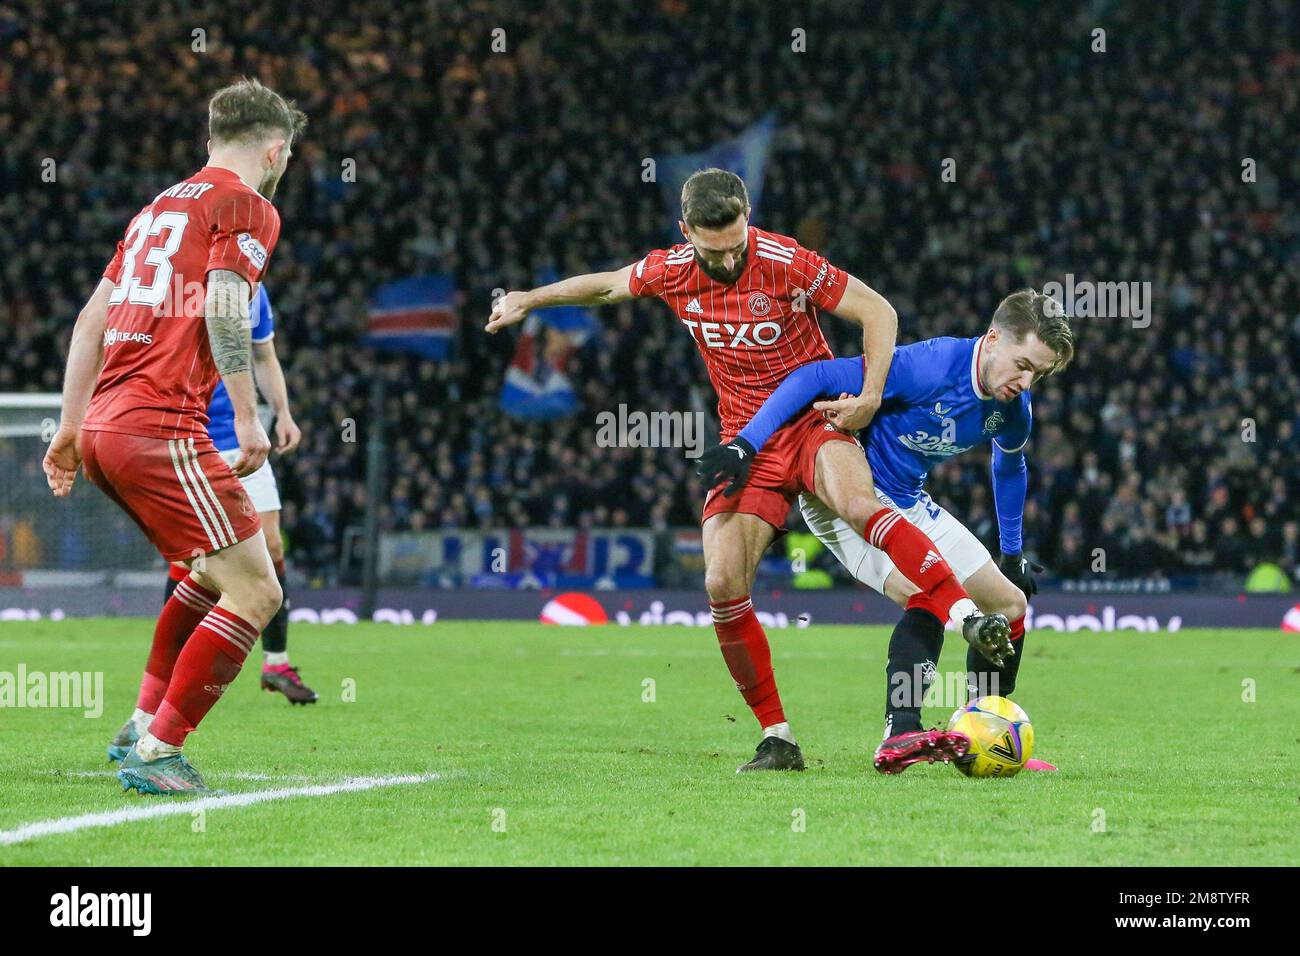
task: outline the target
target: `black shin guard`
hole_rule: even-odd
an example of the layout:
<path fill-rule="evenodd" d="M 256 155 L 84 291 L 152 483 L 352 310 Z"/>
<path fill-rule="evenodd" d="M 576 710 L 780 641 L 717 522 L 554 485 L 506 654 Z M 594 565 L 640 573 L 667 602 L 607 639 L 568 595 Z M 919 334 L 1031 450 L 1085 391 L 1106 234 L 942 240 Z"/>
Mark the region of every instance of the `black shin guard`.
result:
<path fill-rule="evenodd" d="M 1007 660 L 1002 668 L 997 667 L 986 659 L 973 648 L 968 648 L 967 657 L 968 683 L 968 699 L 973 700 L 980 697 L 989 695 L 1007 697 L 1013 693 L 1025 646 L 1025 639 L 1023 636 L 1011 643 L 1016 653 Z"/>
<path fill-rule="evenodd" d="M 886 737 L 902 733 L 922 730 L 921 708 L 925 693 L 934 678 L 944 639 L 944 624 L 928 611 L 913 608 L 906 611 L 894 629 L 889 646 L 887 669 Z"/>
<path fill-rule="evenodd" d="M 276 574 L 284 595 L 281 606 L 263 631 L 262 638 L 263 653 L 279 653 L 287 651 L 287 632 L 290 604 L 283 575 Z"/>

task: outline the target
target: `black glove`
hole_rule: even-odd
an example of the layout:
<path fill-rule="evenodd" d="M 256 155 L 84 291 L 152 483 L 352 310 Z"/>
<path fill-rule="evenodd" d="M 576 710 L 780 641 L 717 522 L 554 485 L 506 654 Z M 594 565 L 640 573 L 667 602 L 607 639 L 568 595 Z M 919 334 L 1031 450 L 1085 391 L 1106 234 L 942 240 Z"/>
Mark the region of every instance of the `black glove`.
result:
<path fill-rule="evenodd" d="M 755 454 L 753 446 L 743 438 L 738 437 L 728 444 L 717 446 L 703 453 L 698 460 L 696 474 L 710 489 L 725 480 L 729 481 L 723 491 L 724 496 L 729 497 L 737 493 L 745 483 Z"/>
<path fill-rule="evenodd" d="M 1021 554 L 1015 555 L 1001 554 L 999 561 L 999 567 L 1008 580 L 1021 590 L 1028 600 L 1037 592 L 1038 588 L 1035 575 L 1043 572 L 1044 568 Z"/>

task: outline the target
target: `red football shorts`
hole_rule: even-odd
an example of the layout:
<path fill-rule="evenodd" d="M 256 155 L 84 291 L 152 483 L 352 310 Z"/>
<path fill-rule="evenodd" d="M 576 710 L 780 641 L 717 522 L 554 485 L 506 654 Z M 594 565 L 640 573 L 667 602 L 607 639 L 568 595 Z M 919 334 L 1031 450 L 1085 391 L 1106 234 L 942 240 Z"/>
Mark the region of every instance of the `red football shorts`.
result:
<path fill-rule="evenodd" d="M 753 461 L 746 483 L 739 492 L 729 497 L 722 495 L 725 482 L 709 490 L 702 513 L 702 524 L 715 514 L 736 512 L 756 515 L 780 531 L 798 494 L 802 492 L 815 493 L 815 463 L 817 452 L 828 441 L 846 441 L 861 447 L 857 438 L 836 429 L 823 419 L 822 413 L 810 408 L 805 414 L 784 426 L 769 438 Z"/>
<path fill-rule="evenodd" d="M 238 477 L 222 458 L 209 438 L 152 438 L 102 431 L 81 431 L 79 442 L 86 476 L 131 517 L 167 561 L 182 561 L 221 550 L 256 534 L 261 529 L 260 520 Z"/>

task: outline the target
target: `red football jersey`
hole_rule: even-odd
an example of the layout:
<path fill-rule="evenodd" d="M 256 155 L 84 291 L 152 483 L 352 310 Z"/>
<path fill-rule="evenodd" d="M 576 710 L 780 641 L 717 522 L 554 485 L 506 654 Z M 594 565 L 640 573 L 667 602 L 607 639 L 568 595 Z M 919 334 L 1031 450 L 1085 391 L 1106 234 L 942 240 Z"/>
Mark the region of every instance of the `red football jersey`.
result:
<path fill-rule="evenodd" d="M 239 273 L 255 290 L 280 234 L 280 218 L 273 205 L 229 170 L 209 166 L 161 193 L 133 219 L 103 275 L 117 286 L 111 295 L 103 341 L 104 361 L 82 428 L 148 437 L 206 436 L 207 408 L 219 377 L 211 355 L 204 315 L 208 271 L 221 269 Z"/>
<path fill-rule="evenodd" d="M 709 277 L 696 262 L 693 248 L 688 242 L 651 253 L 634 266 L 628 288 L 635 296 L 655 296 L 667 303 L 693 336 L 719 398 L 718 409 L 724 442 L 736 436 L 791 371 L 810 362 L 833 358 L 817 321 L 818 309 L 834 310 L 844 294 L 848 275 L 795 240 L 750 226 L 748 251 L 741 276 L 734 284 L 724 284 Z"/>

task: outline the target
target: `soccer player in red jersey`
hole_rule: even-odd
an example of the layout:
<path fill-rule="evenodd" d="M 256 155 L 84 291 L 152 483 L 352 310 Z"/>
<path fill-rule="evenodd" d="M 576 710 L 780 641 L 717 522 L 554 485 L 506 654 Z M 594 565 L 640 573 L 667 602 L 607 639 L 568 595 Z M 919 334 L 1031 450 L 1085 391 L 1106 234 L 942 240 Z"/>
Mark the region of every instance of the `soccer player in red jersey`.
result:
<path fill-rule="evenodd" d="M 160 613 L 133 720 L 141 734 L 117 773 L 124 786 L 145 793 L 207 792 L 201 776 L 182 754 L 182 744 L 233 681 L 260 634 L 283 601 L 258 517 L 239 480 L 260 468 L 272 447 L 256 413 L 256 394 L 251 368 L 249 304 L 280 236 L 280 217 L 270 201 L 307 117 L 275 92 L 247 78 L 216 93 L 209 103 L 209 163 L 191 177 L 164 190 L 136 215 L 74 327 L 65 376 L 61 422 L 42 463 L 51 489 L 57 497 L 70 494 L 78 469 L 130 515 L 167 561 L 184 561 L 191 569 Z M 218 380 L 223 380 L 234 408 L 240 454 L 233 467 L 226 465 L 206 433 L 206 409 Z"/>
<path fill-rule="evenodd" d="M 597 305 L 650 295 L 664 300 L 695 340 L 718 396 L 723 442 L 730 442 L 791 370 L 831 355 L 816 318 L 821 309 L 862 326 L 865 363 L 863 389 L 858 396 L 817 404 L 777 432 L 751 462 L 747 484 L 738 493 L 721 481 L 708 492 L 702 515 L 706 589 L 721 650 L 732 677 L 764 731 L 756 756 L 739 770 L 803 769 L 803 758 L 785 716 L 773 673 L 769 644 L 749 596 L 760 557 L 783 526 L 792 503 L 801 491 L 812 492 L 886 554 L 919 590 L 908 603 L 942 620 L 957 619 L 971 644 L 1008 645 L 1009 627 L 1003 615 L 981 615 L 927 536 L 875 496 L 870 469 L 852 431 L 867 425 L 879 406 L 896 339 L 897 316 L 884 297 L 796 241 L 749 225 L 750 205 L 743 181 L 733 173 L 711 168 L 694 173 L 683 186 L 681 231 L 687 242 L 655 252 L 620 270 L 579 276 L 533 290 L 510 292 L 497 300 L 486 328 L 490 333 L 523 320 L 530 310 L 563 305 Z M 822 417 L 833 412 L 835 425 Z"/>

